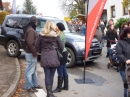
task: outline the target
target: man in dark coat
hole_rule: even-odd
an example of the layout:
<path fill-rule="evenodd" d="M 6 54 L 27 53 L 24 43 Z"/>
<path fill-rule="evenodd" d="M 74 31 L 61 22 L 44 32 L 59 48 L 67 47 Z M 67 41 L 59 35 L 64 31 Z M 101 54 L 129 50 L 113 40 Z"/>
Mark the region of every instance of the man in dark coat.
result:
<path fill-rule="evenodd" d="M 35 16 L 33 16 L 30 18 L 30 22 L 23 28 L 25 41 L 26 45 L 26 52 L 25 56 L 27 64 L 26 71 L 26 89 L 30 92 L 36 92 L 38 91 L 34 88 L 42 88 L 38 85 L 37 72 L 36 74 L 37 59 L 37 52 L 34 46 L 35 44 L 35 42 L 38 37 L 38 36 L 35 30 L 36 28 L 36 24 L 37 20 Z"/>

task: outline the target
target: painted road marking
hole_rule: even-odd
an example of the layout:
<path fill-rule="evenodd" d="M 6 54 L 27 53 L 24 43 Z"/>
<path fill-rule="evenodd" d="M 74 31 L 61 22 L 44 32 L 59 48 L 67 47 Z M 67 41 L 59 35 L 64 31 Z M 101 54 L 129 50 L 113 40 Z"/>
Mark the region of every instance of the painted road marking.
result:
<path fill-rule="evenodd" d="M 43 89 L 36 89 L 39 91 L 34 94 L 38 97 L 46 97 L 47 94 L 46 93 Z"/>

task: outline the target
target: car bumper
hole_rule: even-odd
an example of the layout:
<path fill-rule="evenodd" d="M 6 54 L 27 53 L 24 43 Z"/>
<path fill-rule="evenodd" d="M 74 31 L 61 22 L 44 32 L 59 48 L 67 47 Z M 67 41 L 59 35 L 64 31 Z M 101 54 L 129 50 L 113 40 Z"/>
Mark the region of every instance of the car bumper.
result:
<path fill-rule="evenodd" d="M 80 61 L 84 61 L 82 60 L 88 61 L 92 61 L 98 59 L 101 55 L 101 49 L 100 48 L 96 48 L 94 49 L 90 49 L 89 52 L 88 57 L 85 59 L 84 60 L 85 56 L 85 51 L 83 55 L 82 53 L 82 56 L 77 56 L 77 60 Z"/>

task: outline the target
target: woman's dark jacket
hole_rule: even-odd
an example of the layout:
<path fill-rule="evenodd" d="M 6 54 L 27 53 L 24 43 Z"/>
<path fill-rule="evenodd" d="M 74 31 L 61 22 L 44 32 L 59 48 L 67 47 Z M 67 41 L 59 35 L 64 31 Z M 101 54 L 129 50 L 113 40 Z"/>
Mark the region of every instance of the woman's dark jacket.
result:
<path fill-rule="evenodd" d="M 108 30 L 106 33 L 107 45 L 105 46 L 110 47 L 111 47 L 111 44 L 115 44 L 116 43 L 115 40 L 116 38 L 118 41 L 118 36 L 116 32 L 113 30 Z M 110 40 L 111 40 L 115 41 L 111 43 Z"/>
<path fill-rule="evenodd" d="M 130 39 L 124 38 L 124 39 L 119 41 L 116 47 L 116 51 L 117 59 L 121 62 L 120 69 L 121 70 L 125 70 L 126 61 L 129 59 L 130 59 Z"/>
<path fill-rule="evenodd" d="M 60 66 L 60 62 L 58 58 L 57 53 L 54 47 L 53 46 L 57 47 L 58 46 L 61 51 L 62 51 L 64 47 L 61 40 L 59 36 L 57 37 L 42 36 L 40 35 L 36 43 L 35 47 L 38 52 L 41 52 L 41 67 L 48 68 L 56 67 Z"/>

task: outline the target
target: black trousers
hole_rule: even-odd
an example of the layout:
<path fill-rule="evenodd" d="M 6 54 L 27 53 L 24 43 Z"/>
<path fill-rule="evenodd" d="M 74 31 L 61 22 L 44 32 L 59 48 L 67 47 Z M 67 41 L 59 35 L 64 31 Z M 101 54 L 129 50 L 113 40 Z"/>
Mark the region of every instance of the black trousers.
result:
<path fill-rule="evenodd" d="M 44 68 L 45 78 L 45 85 L 48 86 L 52 86 L 53 84 L 54 75 L 56 70 L 56 68 Z"/>

